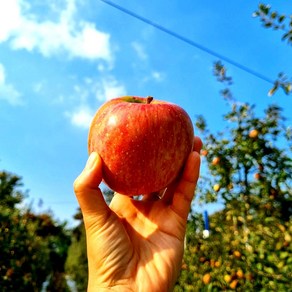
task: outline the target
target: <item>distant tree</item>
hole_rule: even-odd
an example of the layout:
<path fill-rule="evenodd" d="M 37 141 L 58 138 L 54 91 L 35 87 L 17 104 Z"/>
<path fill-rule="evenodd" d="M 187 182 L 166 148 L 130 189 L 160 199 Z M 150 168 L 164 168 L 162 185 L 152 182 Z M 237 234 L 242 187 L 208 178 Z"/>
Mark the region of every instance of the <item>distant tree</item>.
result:
<path fill-rule="evenodd" d="M 68 255 L 65 266 L 66 273 L 71 277 L 75 284 L 77 291 L 86 291 L 87 287 L 88 279 L 88 267 L 86 245 L 86 239 L 84 225 L 81 211 L 79 208 L 77 212 L 74 216 L 74 219 L 79 221 L 78 225 L 72 230 L 72 241 L 68 251 Z"/>
<path fill-rule="evenodd" d="M 23 200 L 26 195 L 19 189 L 22 185 L 21 178 L 8 172 L 2 171 L 0 174 L 0 248 L 1 252 L 0 263 L 0 283 L 1 291 L 40 291 L 45 281 L 49 281 L 47 291 L 66 291 L 67 287 L 64 277 L 64 265 L 67 254 L 67 249 L 70 243 L 70 237 L 65 228 L 64 224 L 59 224 L 55 222 L 50 214 L 46 214 L 36 215 L 28 209 L 24 207 L 20 208 L 19 203 L 23 204 Z"/>
<path fill-rule="evenodd" d="M 21 177 L 18 176 L 4 171 L 3 171 L 1 172 L 0 173 L 0 198 L 2 206 L 2 207 L 6 207 L 12 209 L 14 209 L 16 205 L 20 203 L 24 199 L 25 195 L 20 189 L 21 186 L 22 188 Z"/>

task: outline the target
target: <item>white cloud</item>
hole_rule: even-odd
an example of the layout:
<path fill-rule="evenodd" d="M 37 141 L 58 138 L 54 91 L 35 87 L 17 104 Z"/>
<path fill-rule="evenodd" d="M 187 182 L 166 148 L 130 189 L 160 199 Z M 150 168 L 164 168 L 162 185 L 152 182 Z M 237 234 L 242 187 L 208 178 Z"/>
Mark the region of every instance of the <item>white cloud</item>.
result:
<path fill-rule="evenodd" d="M 80 106 L 80 107 L 76 109 L 72 112 L 66 112 L 65 114 L 70 120 L 73 126 L 80 127 L 78 128 L 88 129 L 93 118 L 94 114 L 95 113 L 86 106 Z"/>
<path fill-rule="evenodd" d="M 117 97 L 126 95 L 126 89 L 124 85 L 117 82 L 117 80 L 113 78 L 109 78 L 111 79 L 104 79 L 102 82 L 102 96 L 99 97 L 99 100 L 101 97 L 101 100 L 109 100 Z"/>
<path fill-rule="evenodd" d="M 0 42 L 8 41 L 13 49 L 24 49 L 30 51 L 36 50 L 46 57 L 61 53 L 65 53 L 71 57 L 77 57 L 89 59 L 102 59 L 108 62 L 112 62 L 112 53 L 110 43 L 110 35 L 104 32 L 98 31 L 93 23 L 88 22 L 77 19 L 77 15 L 76 0 L 63 0 L 66 5 L 65 9 L 61 10 L 56 21 L 48 20 L 38 20 L 36 15 L 31 12 L 31 8 L 28 0 L 0 0 Z M 48 9 L 52 9 L 52 5 L 48 5 Z"/>
<path fill-rule="evenodd" d="M 23 104 L 23 100 L 21 98 L 21 94 L 10 84 L 6 82 L 5 70 L 4 66 L 0 63 L 0 99 L 7 101 L 10 104 L 14 106 L 22 105 Z"/>
<path fill-rule="evenodd" d="M 4 1 L 6 0 L 0 0 L 0 42 L 6 41 L 15 31 L 19 26 L 20 28 L 20 18 L 21 20 L 20 11 L 20 4 L 18 1 L 14 0 Z"/>
<path fill-rule="evenodd" d="M 73 126 L 85 129 L 89 128 L 91 121 L 97 109 L 100 104 L 109 100 L 113 98 L 121 96 L 126 95 L 126 89 L 124 85 L 116 80 L 113 76 L 104 77 L 101 81 L 97 81 L 91 78 L 85 78 L 83 84 L 76 84 L 73 89 L 74 93 L 71 98 L 74 100 L 74 104 L 78 103 L 81 104 L 77 107 L 75 107 L 70 111 L 66 111 L 65 115 L 70 121 Z"/>

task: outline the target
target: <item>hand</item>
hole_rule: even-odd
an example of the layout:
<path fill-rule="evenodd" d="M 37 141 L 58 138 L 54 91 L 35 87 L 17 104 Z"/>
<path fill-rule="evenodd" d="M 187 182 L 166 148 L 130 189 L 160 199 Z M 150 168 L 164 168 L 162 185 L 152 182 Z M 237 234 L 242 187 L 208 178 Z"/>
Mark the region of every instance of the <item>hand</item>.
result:
<path fill-rule="evenodd" d="M 89 158 L 86 167 L 74 183 L 74 188 L 83 216 L 86 232 L 88 264 L 89 270 L 88 291 L 105 291 L 109 290 L 120 291 L 141 291 L 152 292 L 171 291 L 179 275 L 182 262 L 184 241 L 187 219 L 199 174 L 200 161 L 199 152 L 202 146 L 201 140 L 195 136 L 194 150 L 189 156 L 184 168 L 182 175 L 178 182 L 169 187 L 161 200 L 154 194 L 145 195 L 143 199 L 139 201 L 120 194 L 115 194 L 109 207 L 106 203 L 99 188 L 102 178 L 102 161 L 97 153 L 92 153 Z"/>

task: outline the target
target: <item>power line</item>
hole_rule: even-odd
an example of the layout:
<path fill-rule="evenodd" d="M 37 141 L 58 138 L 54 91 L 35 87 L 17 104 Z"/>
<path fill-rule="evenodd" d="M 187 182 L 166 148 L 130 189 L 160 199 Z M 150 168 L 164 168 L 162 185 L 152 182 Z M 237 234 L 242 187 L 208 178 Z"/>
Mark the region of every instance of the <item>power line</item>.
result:
<path fill-rule="evenodd" d="M 235 61 L 204 46 L 192 40 L 164 27 L 159 24 L 154 22 L 149 19 L 139 15 L 113 2 L 108 0 L 99 0 L 119 10 L 124 13 L 133 17 L 169 35 L 186 43 L 206 53 L 222 60 L 236 67 L 241 70 L 246 72 L 252 75 L 269 83 L 274 84 L 274 81 L 262 74 L 250 68 Z"/>

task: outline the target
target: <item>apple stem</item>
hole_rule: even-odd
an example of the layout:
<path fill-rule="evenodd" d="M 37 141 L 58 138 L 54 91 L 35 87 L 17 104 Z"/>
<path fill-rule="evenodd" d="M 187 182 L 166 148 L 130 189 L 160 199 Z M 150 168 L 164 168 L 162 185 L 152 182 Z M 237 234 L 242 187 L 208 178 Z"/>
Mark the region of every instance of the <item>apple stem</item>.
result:
<path fill-rule="evenodd" d="M 152 102 L 153 98 L 154 97 L 148 96 L 146 99 L 146 104 L 150 104 Z"/>

